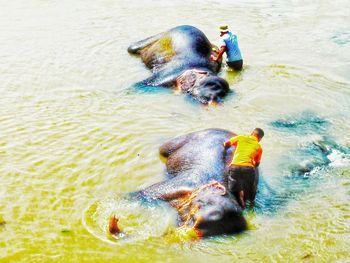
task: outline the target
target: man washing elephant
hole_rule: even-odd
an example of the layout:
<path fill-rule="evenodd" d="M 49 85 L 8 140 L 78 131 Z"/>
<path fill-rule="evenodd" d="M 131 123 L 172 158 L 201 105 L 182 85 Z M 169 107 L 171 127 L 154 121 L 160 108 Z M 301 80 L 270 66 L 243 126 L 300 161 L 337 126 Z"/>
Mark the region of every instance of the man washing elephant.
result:
<path fill-rule="evenodd" d="M 252 167 L 243 167 L 243 174 L 235 170 L 235 165 L 257 166 L 261 156 L 261 148 L 258 142 L 263 136 L 263 130 L 256 128 L 250 136 L 238 136 L 232 132 L 220 129 L 209 129 L 179 136 L 164 143 L 160 148 L 160 155 L 166 158 L 166 178 L 162 181 L 135 192 L 128 194 L 132 198 L 146 202 L 162 201 L 175 208 L 179 215 L 178 226 L 194 229 L 199 237 L 237 233 L 245 230 L 247 225 L 243 215 L 244 200 L 249 199 L 252 206 L 255 197 L 257 182 L 254 175 L 259 173 Z M 109 233 L 118 235 L 121 231 L 118 226 L 118 215 L 111 217 L 109 224 Z M 233 160 L 229 159 L 232 154 L 231 150 L 235 151 Z M 226 149 L 230 145 L 233 149 Z M 228 166 L 228 172 L 224 173 Z M 243 190 L 244 195 L 240 194 Z"/>
<path fill-rule="evenodd" d="M 128 52 L 132 54 L 139 55 L 144 64 L 152 71 L 152 75 L 148 78 L 138 83 L 136 87 L 153 86 L 173 88 L 189 95 L 196 100 L 204 104 L 208 104 L 220 102 L 229 93 L 229 86 L 226 80 L 217 76 L 221 65 L 221 59 L 217 59 L 214 63 L 210 58 L 214 53 L 212 48 L 214 47 L 207 38 L 203 32 L 192 26 L 184 25 L 176 27 L 164 32 L 133 43 L 128 48 Z"/>
<path fill-rule="evenodd" d="M 258 175 L 256 168 L 259 166 L 262 155 L 262 149 L 259 143 L 264 135 L 264 131 L 259 128 L 255 128 L 250 135 L 243 135 L 235 136 L 231 138 L 223 144 L 224 148 L 226 149 L 231 146 L 235 147 L 231 162 L 225 176 L 227 183 L 228 190 L 236 197 L 244 210 L 246 201 L 250 202 L 250 207 L 253 207 L 255 198 L 258 180 Z"/>
<path fill-rule="evenodd" d="M 222 57 L 222 56 L 225 52 L 227 56 L 226 62 L 229 68 L 239 71 L 242 70 L 243 65 L 243 61 L 241 53 L 238 44 L 237 36 L 228 30 L 228 26 L 226 25 L 222 25 L 224 26 L 220 26 L 220 36 L 221 40 L 220 49 L 219 51 L 216 51 L 217 55 L 216 58 L 213 56 L 211 56 L 211 60 L 214 62 L 220 61 Z"/>
<path fill-rule="evenodd" d="M 229 165 L 231 150 L 226 150 L 222 147 L 223 143 L 236 135 L 232 132 L 220 129 L 208 129 L 183 135 L 170 140 L 164 143 L 160 148 L 160 155 L 166 158 L 166 177 L 163 181 L 156 183 L 141 190 L 129 194 L 132 198 L 146 202 L 152 202 L 161 201 L 166 203 L 175 208 L 179 215 L 178 222 L 178 227 L 193 228 L 199 237 L 237 233 L 245 230 L 247 225 L 242 213 L 243 211 L 237 199 L 228 191 L 225 185 L 225 169 Z M 109 233 L 116 234 L 123 230 L 118 228 L 118 214 L 111 217 L 109 224 Z"/>

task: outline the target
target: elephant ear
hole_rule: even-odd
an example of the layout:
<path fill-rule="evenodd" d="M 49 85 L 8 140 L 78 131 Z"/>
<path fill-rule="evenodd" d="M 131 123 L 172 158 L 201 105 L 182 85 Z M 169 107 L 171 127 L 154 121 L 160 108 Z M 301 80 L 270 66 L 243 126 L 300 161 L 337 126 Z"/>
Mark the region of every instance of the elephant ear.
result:
<path fill-rule="evenodd" d="M 172 38 L 169 34 L 165 33 L 158 40 L 152 43 L 141 50 L 140 53 L 141 59 L 146 66 L 154 71 L 158 71 L 161 67 L 172 60 L 176 55 L 172 42 Z"/>

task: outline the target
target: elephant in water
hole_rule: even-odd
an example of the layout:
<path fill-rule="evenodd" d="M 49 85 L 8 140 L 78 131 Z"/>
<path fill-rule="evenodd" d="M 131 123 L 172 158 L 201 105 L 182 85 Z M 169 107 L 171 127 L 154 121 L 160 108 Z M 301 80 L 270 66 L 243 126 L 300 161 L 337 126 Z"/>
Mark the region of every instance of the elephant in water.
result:
<path fill-rule="evenodd" d="M 220 129 L 207 129 L 177 137 L 163 144 L 160 148 L 160 154 L 166 158 L 166 169 L 167 179 L 136 192 L 128 194 L 135 200 L 154 203 L 160 201 L 166 203 L 175 208 L 178 213 L 178 225 L 193 228 L 199 237 L 236 233 L 243 231 L 247 228 L 247 223 L 242 214 L 242 209 L 238 203 L 237 198 L 226 190 L 225 170 L 230 160 L 231 150 L 225 151 L 223 143 L 236 134 L 229 131 Z M 278 165 L 283 173 L 288 173 L 288 176 L 280 176 L 273 186 L 263 179 L 259 184 L 259 190 L 255 210 L 264 213 L 269 213 L 281 208 L 294 196 L 302 193 L 316 183 L 312 178 L 312 172 L 327 167 L 330 163 L 329 156 L 334 150 L 349 157 L 350 150 L 340 146 L 328 139 L 324 141 L 314 141 L 285 154 Z M 119 233 L 117 218 L 111 219 L 109 227 L 111 233 Z M 317 125 L 321 122 L 317 121 Z"/>
<path fill-rule="evenodd" d="M 168 179 L 150 186 L 137 192 L 131 193 L 134 198 L 148 202 L 161 201 L 167 202 L 178 211 L 179 217 L 179 226 L 185 226 L 194 229 L 199 237 L 223 234 L 230 234 L 240 232 L 246 229 L 247 225 L 245 219 L 242 214 L 242 210 L 235 197 L 226 190 L 224 174 L 226 166 L 229 164 L 229 158 L 232 152 L 224 150 L 223 143 L 236 134 L 229 131 L 220 129 L 209 129 L 192 133 L 178 137 L 167 142 L 160 147 L 160 154 L 167 158 L 166 164 Z M 109 226 L 111 233 L 118 233 L 117 218 L 111 219 Z"/>
<path fill-rule="evenodd" d="M 222 61 L 216 62 L 211 61 L 210 56 L 214 54 L 215 48 L 209 41 L 202 31 L 192 26 L 182 25 L 171 29 L 167 31 L 134 43 L 129 46 L 128 53 L 139 55 L 146 66 L 152 70 L 152 76 L 139 83 L 138 86 L 157 86 L 174 88 L 190 95 L 204 104 L 220 102 L 226 96 L 229 91 L 229 86 L 226 80 L 215 75 L 219 71 Z"/>

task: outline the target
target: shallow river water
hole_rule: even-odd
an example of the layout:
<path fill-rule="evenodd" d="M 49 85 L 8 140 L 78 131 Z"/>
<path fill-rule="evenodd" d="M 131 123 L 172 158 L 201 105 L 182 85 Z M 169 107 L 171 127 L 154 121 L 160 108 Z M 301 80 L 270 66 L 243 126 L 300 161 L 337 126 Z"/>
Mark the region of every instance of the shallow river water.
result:
<path fill-rule="evenodd" d="M 0 262 L 233 262 L 239 259 L 248 262 L 348 262 L 350 258 L 350 131 L 350 6 L 349 1 L 232 1 L 226 0 L 176 1 L 69 1 L 2 1 L 0 11 L 0 248 Z M 264 150 L 261 172 L 265 187 L 261 186 L 256 211 L 245 214 L 251 228 L 241 235 L 216 237 L 199 241 L 182 240 L 173 233 L 173 214 L 164 207 L 144 207 L 118 199 L 121 193 L 137 190 L 164 179 L 164 165 L 158 154 L 159 145 L 172 137 L 211 127 L 224 128 L 239 133 L 248 133 L 256 126 L 266 130 L 262 145 Z M 226 22 L 237 35 L 244 59 L 244 70 L 239 74 L 222 69 L 220 75 L 227 79 L 233 92 L 222 105 L 207 108 L 194 103 L 183 95 L 170 91 L 140 92 L 131 88 L 132 84 L 147 77 L 150 73 L 137 58 L 130 56 L 126 50 L 129 43 L 183 24 L 194 25 L 203 31 L 213 43 L 218 43 L 218 26 Z M 107 219 L 112 212 L 123 213 L 125 227 L 134 237 L 115 241 L 106 234 Z M 320 152 L 310 146 L 321 141 L 327 150 L 308 174 L 293 175 L 293 163 L 313 162 Z"/>

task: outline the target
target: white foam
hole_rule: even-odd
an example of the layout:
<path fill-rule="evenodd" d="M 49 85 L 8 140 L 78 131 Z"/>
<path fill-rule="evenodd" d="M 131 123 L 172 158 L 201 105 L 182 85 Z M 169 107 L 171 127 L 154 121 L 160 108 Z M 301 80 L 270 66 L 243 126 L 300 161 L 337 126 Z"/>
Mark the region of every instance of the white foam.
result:
<path fill-rule="evenodd" d="M 341 153 L 340 151 L 336 150 L 332 150 L 330 154 L 327 157 L 331 162 L 329 166 L 334 167 L 343 167 L 350 166 L 350 155 L 348 154 Z"/>

